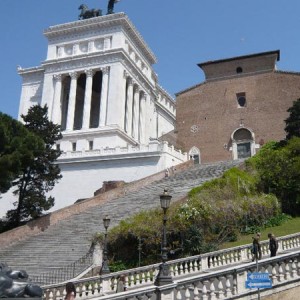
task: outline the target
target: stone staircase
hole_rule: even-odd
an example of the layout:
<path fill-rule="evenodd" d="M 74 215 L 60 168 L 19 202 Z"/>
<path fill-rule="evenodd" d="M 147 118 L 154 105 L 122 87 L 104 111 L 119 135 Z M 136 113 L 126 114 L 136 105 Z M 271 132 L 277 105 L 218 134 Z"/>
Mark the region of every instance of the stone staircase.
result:
<path fill-rule="evenodd" d="M 54 225 L 49 226 L 46 230 L 36 235 L 27 238 L 3 249 L 0 248 L 0 262 L 6 263 L 13 269 L 22 269 L 26 270 L 30 277 L 52 272 L 57 269 L 70 264 L 84 256 L 89 251 L 91 243 L 90 239 L 95 232 L 103 232 L 103 218 L 108 215 L 111 219 L 110 229 L 122 220 L 142 210 L 149 209 L 160 206 L 159 200 L 159 196 L 166 187 L 172 196 L 172 202 L 181 199 L 194 187 L 200 185 L 204 182 L 219 177 L 228 169 L 234 166 L 241 164 L 241 161 L 230 161 L 211 164 L 199 165 L 194 166 L 184 171 L 180 171 L 171 172 L 170 176 L 160 180 L 151 183 L 133 192 L 121 197 L 105 202 L 74 215 L 71 218 L 63 219 Z M 76 273 L 82 270 L 72 270 Z"/>

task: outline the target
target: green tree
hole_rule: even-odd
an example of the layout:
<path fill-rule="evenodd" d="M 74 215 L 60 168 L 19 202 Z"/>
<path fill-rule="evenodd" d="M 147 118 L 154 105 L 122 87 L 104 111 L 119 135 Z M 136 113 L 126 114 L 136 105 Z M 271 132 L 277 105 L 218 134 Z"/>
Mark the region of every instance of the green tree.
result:
<path fill-rule="evenodd" d="M 13 226 L 18 226 L 22 221 L 39 216 L 43 211 L 51 208 L 54 204 L 54 198 L 46 194 L 51 190 L 61 177 L 59 166 L 55 162 L 62 152 L 54 147 L 57 140 L 61 139 L 60 126 L 53 123 L 48 119 L 48 109 L 46 105 L 42 107 L 38 105 L 29 108 L 27 115 L 22 115 L 25 124 L 25 128 L 30 132 L 43 141 L 43 147 L 36 147 L 36 151 L 33 151 L 33 156 L 29 157 L 24 161 L 22 161 L 22 167 L 17 179 L 12 184 L 17 187 L 14 193 L 18 198 L 16 208 L 7 212 L 7 218 Z"/>
<path fill-rule="evenodd" d="M 290 114 L 288 118 L 285 121 L 286 125 L 285 130 L 287 133 L 286 139 L 291 139 L 293 136 L 298 137 L 300 137 L 300 99 L 299 99 L 293 102 L 293 106 L 291 107 L 287 110 Z"/>
<path fill-rule="evenodd" d="M 24 163 L 34 157 L 34 153 L 39 149 L 42 149 L 43 145 L 43 141 L 32 133 L 27 130 L 22 123 L 18 121 L 7 115 L 0 112 L 0 193 L 4 193 L 8 191 L 13 185 L 13 181 L 19 176 L 22 169 Z"/>
<path fill-rule="evenodd" d="M 253 166 L 257 172 L 258 182 L 258 188 L 265 192 L 275 194 L 280 200 L 283 212 L 293 215 L 297 215 L 300 214 L 300 137 L 293 137 L 285 143 L 277 142 L 270 142 L 264 145 L 260 151 L 253 157 L 249 159 L 248 164 Z"/>

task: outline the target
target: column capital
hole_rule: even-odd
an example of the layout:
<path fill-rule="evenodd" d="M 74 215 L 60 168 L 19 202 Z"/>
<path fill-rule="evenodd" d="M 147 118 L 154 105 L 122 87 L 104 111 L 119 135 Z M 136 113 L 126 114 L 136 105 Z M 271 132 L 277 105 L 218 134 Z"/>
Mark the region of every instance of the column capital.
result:
<path fill-rule="evenodd" d="M 57 81 L 61 81 L 62 79 L 62 74 L 55 74 L 54 73 L 53 78 L 55 82 Z"/>
<path fill-rule="evenodd" d="M 136 85 L 135 88 L 135 93 L 139 93 L 141 90 L 140 86 Z"/>
<path fill-rule="evenodd" d="M 96 72 L 92 69 L 87 69 L 84 71 L 87 77 L 92 77 L 94 74 Z"/>
<path fill-rule="evenodd" d="M 126 80 L 129 76 L 129 73 L 125 70 L 124 69 L 123 76 Z"/>
<path fill-rule="evenodd" d="M 78 77 L 78 72 L 70 72 L 69 74 L 72 80 L 73 79 L 77 79 Z"/>
<path fill-rule="evenodd" d="M 147 101 L 145 100 L 147 100 L 147 94 L 143 91 L 142 90 L 142 95 L 141 100 Z"/>
<path fill-rule="evenodd" d="M 132 78 L 130 77 L 127 78 L 128 84 L 129 85 L 131 85 L 132 87 L 133 83 L 134 83 Z"/>
<path fill-rule="evenodd" d="M 110 67 L 106 66 L 108 67 L 101 68 L 102 73 L 104 74 L 108 74 L 110 69 Z"/>

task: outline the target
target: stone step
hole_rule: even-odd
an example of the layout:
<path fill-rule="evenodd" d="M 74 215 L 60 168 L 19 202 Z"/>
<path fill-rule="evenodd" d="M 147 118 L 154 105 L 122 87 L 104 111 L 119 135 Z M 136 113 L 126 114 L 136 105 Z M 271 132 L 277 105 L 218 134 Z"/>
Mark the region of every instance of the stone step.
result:
<path fill-rule="evenodd" d="M 90 248 L 92 235 L 96 232 L 104 232 L 102 219 L 107 215 L 111 218 L 110 228 L 118 224 L 121 220 L 130 216 L 142 210 L 160 207 L 159 196 L 166 187 L 172 196 L 174 201 L 178 200 L 187 195 L 191 188 L 199 185 L 208 180 L 221 176 L 223 172 L 233 166 L 238 165 L 240 161 L 231 161 L 205 165 L 198 165 L 182 172 L 176 171 L 174 175 L 152 183 L 122 197 L 100 204 L 70 218 L 51 226 L 43 232 L 4 249 L 0 249 L 0 261 L 6 263 L 13 269 L 24 269 L 31 277 L 40 275 L 55 269 L 71 264 L 86 254 Z M 61 275 L 52 275 L 61 278 Z"/>

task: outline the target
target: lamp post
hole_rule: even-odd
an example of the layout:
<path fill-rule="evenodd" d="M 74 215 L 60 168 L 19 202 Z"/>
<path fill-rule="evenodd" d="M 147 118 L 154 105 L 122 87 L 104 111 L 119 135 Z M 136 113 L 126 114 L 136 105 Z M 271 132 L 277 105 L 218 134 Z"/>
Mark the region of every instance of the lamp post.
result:
<path fill-rule="evenodd" d="M 109 226 L 110 222 L 110 219 L 106 216 L 103 220 L 103 222 L 105 230 L 104 243 L 103 256 L 103 260 L 101 269 L 100 274 L 106 274 L 110 273 L 109 266 L 108 267 L 108 262 L 107 239 L 107 230 Z"/>
<path fill-rule="evenodd" d="M 162 246 L 161 250 L 162 256 L 162 262 L 159 267 L 159 272 L 155 280 L 155 285 L 160 286 L 172 283 L 173 282 L 172 277 L 170 273 L 169 267 L 166 262 L 168 257 L 167 256 L 168 251 L 167 250 L 167 244 L 166 229 L 167 217 L 166 212 L 167 214 L 167 209 L 169 208 L 172 196 L 167 193 L 169 192 L 165 189 L 163 194 L 161 195 L 160 196 L 160 201 L 161 207 L 163 210 L 163 223 L 162 242 Z"/>

